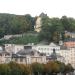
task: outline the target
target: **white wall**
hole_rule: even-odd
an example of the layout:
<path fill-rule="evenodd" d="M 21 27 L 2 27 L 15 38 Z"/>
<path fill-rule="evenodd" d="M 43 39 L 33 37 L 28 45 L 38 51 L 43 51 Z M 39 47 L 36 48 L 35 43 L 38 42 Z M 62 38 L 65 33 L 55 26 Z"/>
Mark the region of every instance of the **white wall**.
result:
<path fill-rule="evenodd" d="M 6 51 L 11 53 L 11 52 L 15 53 L 19 51 L 24 49 L 24 45 L 20 45 L 12 44 L 5 44 L 5 49 Z"/>
<path fill-rule="evenodd" d="M 42 53 L 46 53 L 46 55 L 50 55 L 53 51 L 54 48 L 57 52 L 60 50 L 60 46 L 56 46 L 44 45 L 37 45 L 34 47 L 33 45 L 33 48 Z"/>

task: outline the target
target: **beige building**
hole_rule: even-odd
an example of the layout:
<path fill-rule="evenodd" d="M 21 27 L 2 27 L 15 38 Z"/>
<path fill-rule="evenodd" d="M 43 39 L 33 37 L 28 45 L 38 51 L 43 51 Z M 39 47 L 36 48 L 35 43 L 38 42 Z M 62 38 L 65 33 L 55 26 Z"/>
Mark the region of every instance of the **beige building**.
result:
<path fill-rule="evenodd" d="M 65 58 L 65 62 L 63 63 L 67 64 L 70 63 L 75 69 L 75 48 L 69 48 L 67 49 L 61 49 L 59 52 L 59 54 Z"/>
<path fill-rule="evenodd" d="M 11 56 L 8 52 L 4 51 L 0 51 L 0 64 L 5 63 L 9 63 L 11 60 Z"/>
<path fill-rule="evenodd" d="M 10 63 L 8 62 L 13 61 L 19 63 L 26 64 L 30 64 L 36 62 L 42 63 L 46 63 L 46 55 L 43 54 L 38 52 L 38 51 L 32 49 L 32 46 L 26 45 L 25 44 L 24 48 L 17 51 L 15 55 L 15 53 L 10 53 L 13 51 L 11 51 L 14 46 L 15 45 L 11 46 L 10 43 L 7 47 L 7 48 L 6 52 L 5 50 L 1 50 L 0 53 L 0 64 L 5 63 Z M 20 45 L 16 46 L 16 49 L 18 46 Z M 19 48 L 21 48 L 20 46 Z M 14 47 L 14 49 L 15 49 L 15 48 Z M 7 53 L 7 51 L 8 51 L 8 52 Z"/>
<path fill-rule="evenodd" d="M 34 28 L 36 32 L 40 32 L 41 30 L 41 17 L 37 17 L 36 24 Z"/>
<path fill-rule="evenodd" d="M 19 63 L 26 64 L 30 64 L 35 62 L 42 63 L 46 63 L 46 56 L 41 54 L 38 52 L 34 50 L 35 51 L 31 51 L 27 53 L 26 54 L 24 50 L 22 53 L 19 53 L 12 56 L 12 61 Z"/>
<path fill-rule="evenodd" d="M 69 64 L 70 62 L 71 64 L 75 69 L 75 48 L 70 48 L 69 52 L 68 53 Z"/>
<path fill-rule="evenodd" d="M 66 46 L 61 46 L 61 47 L 52 43 L 49 45 L 35 45 L 31 46 L 27 45 L 21 45 L 9 44 L 5 44 L 5 48 L 6 52 L 11 53 L 12 52 L 13 53 L 17 53 L 15 54 L 14 55 L 12 60 L 18 62 L 18 63 L 22 63 L 29 64 L 35 62 L 46 63 L 46 57 L 47 56 L 51 55 L 51 54 L 53 51 L 53 49 L 55 49 L 57 54 L 60 55 L 58 59 L 60 61 L 64 62 L 65 64 L 70 63 L 75 69 L 75 47 L 70 48 L 64 47 Z M 11 60 L 9 57 L 12 57 L 9 55 L 7 55 L 1 52 L 0 55 L 0 63 L 2 63 L 6 62 L 6 58 L 8 58 L 8 63 L 10 59 Z M 40 54 L 45 54 L 47 55 L 45 56 L 46 55 L 42 55 Z M 32 51 L 30 50 L 35 49 Z"/>
<path fill-rule="evenodd" d="M 60 50 L 59 53 L 62 57 L 63 55 L 64 60 L 65 59 L 64 63 L 67 64 L 69 63 L 69 59 L 68 55 L 69 51 L 67 50 Z"/>
<path fill-rule="evenodd" d="M 75 38 L 75 32 L 71 32 L 65 31 L 65 36 L 68 37 Z"/>
<path fill-rule="evenodd" d="M 57 60 L 65 63 L 66 64 L 70 63 L 75 69 L 75 47 L 69 48 L 68 48 L 65 46 L 58 46 L 52 43 L 49 45 L 38 45 L 34 48 L 41 53 L 45 53 L 47 57 L 48 56 L 51 55 L 52 51 L 53 53 L 53 49 L 55 49 L 58 56 Z M 60 56 L 59 57 L 59 55 L 60 55 Z"/>

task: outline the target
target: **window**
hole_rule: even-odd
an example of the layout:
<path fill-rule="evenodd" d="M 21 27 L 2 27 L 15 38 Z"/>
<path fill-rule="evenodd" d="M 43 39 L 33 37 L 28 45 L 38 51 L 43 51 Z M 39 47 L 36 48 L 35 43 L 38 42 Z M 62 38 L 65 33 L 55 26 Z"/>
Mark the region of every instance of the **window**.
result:
<path fill-rule="evenodd" d="M 43 50 L 43 48 L 40 49 Z"/>
<path fill-rule="evenodd" d="M 40 48 L 37 49 L 40 50 Z"/>
<path fill-rule="evenodd" d="M 20 58 L 20 62 L 23 62 L 23 58 Z"/>
<path fill-rule="evenodd" d="M 16 63 L 18 60 L 16 57 L 15 59 Z"/>
<path fill-rule="evenodd" d="M 43 49 L 46 50 L 46 48 Z"/>
<path fill-rule="evenodd" d="M 8 46 L 8 45 L 9 44 L 5 45 Z"/>

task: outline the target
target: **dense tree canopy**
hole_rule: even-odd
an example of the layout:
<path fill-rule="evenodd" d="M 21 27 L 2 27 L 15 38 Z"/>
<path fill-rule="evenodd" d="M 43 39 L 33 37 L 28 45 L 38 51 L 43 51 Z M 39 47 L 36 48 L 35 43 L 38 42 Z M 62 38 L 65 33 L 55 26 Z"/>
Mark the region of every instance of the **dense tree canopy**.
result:
<path fill-rule="evenodd" d="M 48 16 L 44 16 L 43 18 L 42 16 L 42 21 L 41 32 L 39 34 L 40 40 L 44 40 L 51 41 L 58 43 L 60 39 L 64 40 L 65 39 L 64 32 L 67 31 L 71 32 L 75 32 L 75 19 L 70 17 L 64 16 L 63 16 L 60 18 L 55 18 L 57 17 L 53 18 L 49 18 Z M 60 38 L 60 36 L 61 36 L 61 37 Z"/>
<path fill-rule="evenodd" d="M 0 64 L 0 75 L 58 75 L 58 73 L 61 73 L 61 75 L 66 75 L 68 73 L 71 75 L 70 73 L 73 73 L 74 71 L 73 66 L 72 68 L 71 64 L 66 64 L 66 65 L 63 63 L 59 61 L 50 61 L 45 64 L 37 63 L 37 62 L 30 64 L 25 65 L 27 64 L 19 64 L 15 62 L 11 62 L 7 64 Z"/>
<path fill-rule="evenodd" d="M 34 23 L 34 18 L 30 16 L 32 15 L 27 14 L 25 15 L 20 15 L 6 14 L 0 14 L 0 37 L 4 36 L 2 35 L 11 34 L 19 34 L 24 33 L 28 31 L 33 31 L 34 29 L 34 25 L 35 21 Z"/>
<path fill-rule="evenodd" d="M 39 33 L 39 38 L 38 38 L 41 42 L 41 40 L 52 41 L 58 43 L 61 38 L 62 38 L 63 41 L 65 39 L 64 32 L 67 31 L 71 32 L 75 32 L 75 19 L 70 17 L 64 16 L 63 16 L 60 18 L 55 18 L 57 17 L 53 18 L 49 18 L 49 16 L 45 15 L 44 17 L 44 13 L 42 16 L 39 16 L 42 18 L 41 23 L 41 31 Z M 33 17 L 29 14 L 24 15 L 20 15 L 6 14 L 0 14 L 0 38 L 4 36 L 4 35 L 11 34 L 22 34 L 26 32 L 33 31 L 34 31 L 34 26 L 36 22 L 37 18 L 38 17 Z"/>

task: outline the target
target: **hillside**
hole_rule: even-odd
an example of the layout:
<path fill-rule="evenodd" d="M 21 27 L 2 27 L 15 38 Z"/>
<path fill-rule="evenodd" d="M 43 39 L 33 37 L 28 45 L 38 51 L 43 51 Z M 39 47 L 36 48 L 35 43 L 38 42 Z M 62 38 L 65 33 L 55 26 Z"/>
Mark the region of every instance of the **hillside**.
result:
<path fill-rule="evenodd" d="M 32 43 L 36 44 L 39 43 L 38 34 L 35 34 L 30 33 L 26 34 L 23 34 L 23 36 L 17 37 L 11 37 L 10 39 L 6 40 L 7 39 L 0 40 L 0 45 L 8 43 L 10 44 L 14 43 L 12 44 L 25 44 Z"/>
<path fill-rule="evenodd" d="M 22 43 L 26 44 L 27 43 L 36 41 L 38 39 L 39 40 L 41 41 L 46 40 L 48 42 L 53 42 L 57 43 L 61 40 L 64 40 L 66 38 L 71 38 L 68 36 L 69 37 L 65 37 L 65 31 L 73 33 L 74 31 L 75 33 L 75 19 L 71 17 L 63 16 L 61 18 L 55 17 L 51 18 L 45 14 L 43 13 L 38 16 L 34 17 L 33 18 L 30 14 L 22 15 L 6 14 L 0 14 L 0 38 L 1 38 L 5 35 L 12 35 L 23 34 L 29 32 L 31 32 L 33 34 L 32 32 L 36 31 L 35 30 L 35 26 L 37 30 L 38 28 L 39 33 L 38 31 L 38 35 L 37 39 L 32 36 L 27 36 L 27 39 L 26 37 L 22 37 L 18 38 L 20 37 L 13 38 L 10 42 L 10 40 L 6 41 L 8 40 L 4 40 L 0 41 L 1 44 L 1 42 L 8 43 Z M 32 41 L 33 37 L 34 38 L 35 40 Z M 30 41 L 28 39 L 29 37 Z M 23 42 L 22 40 L 23 38 Z M 26 42 L 27 41 L 29 42 Z"/>
<path fill-rule="evenodd" d="M 33 31 L 34 29 L 34 22 L 35 22 L 33 17 L 29 14 L 24 15 L 20 15 L 8 14 L 0 14 L 0 38 L 1 38 L 5 35 L 18 34 L 24 33 L 28 31 Z"/>

